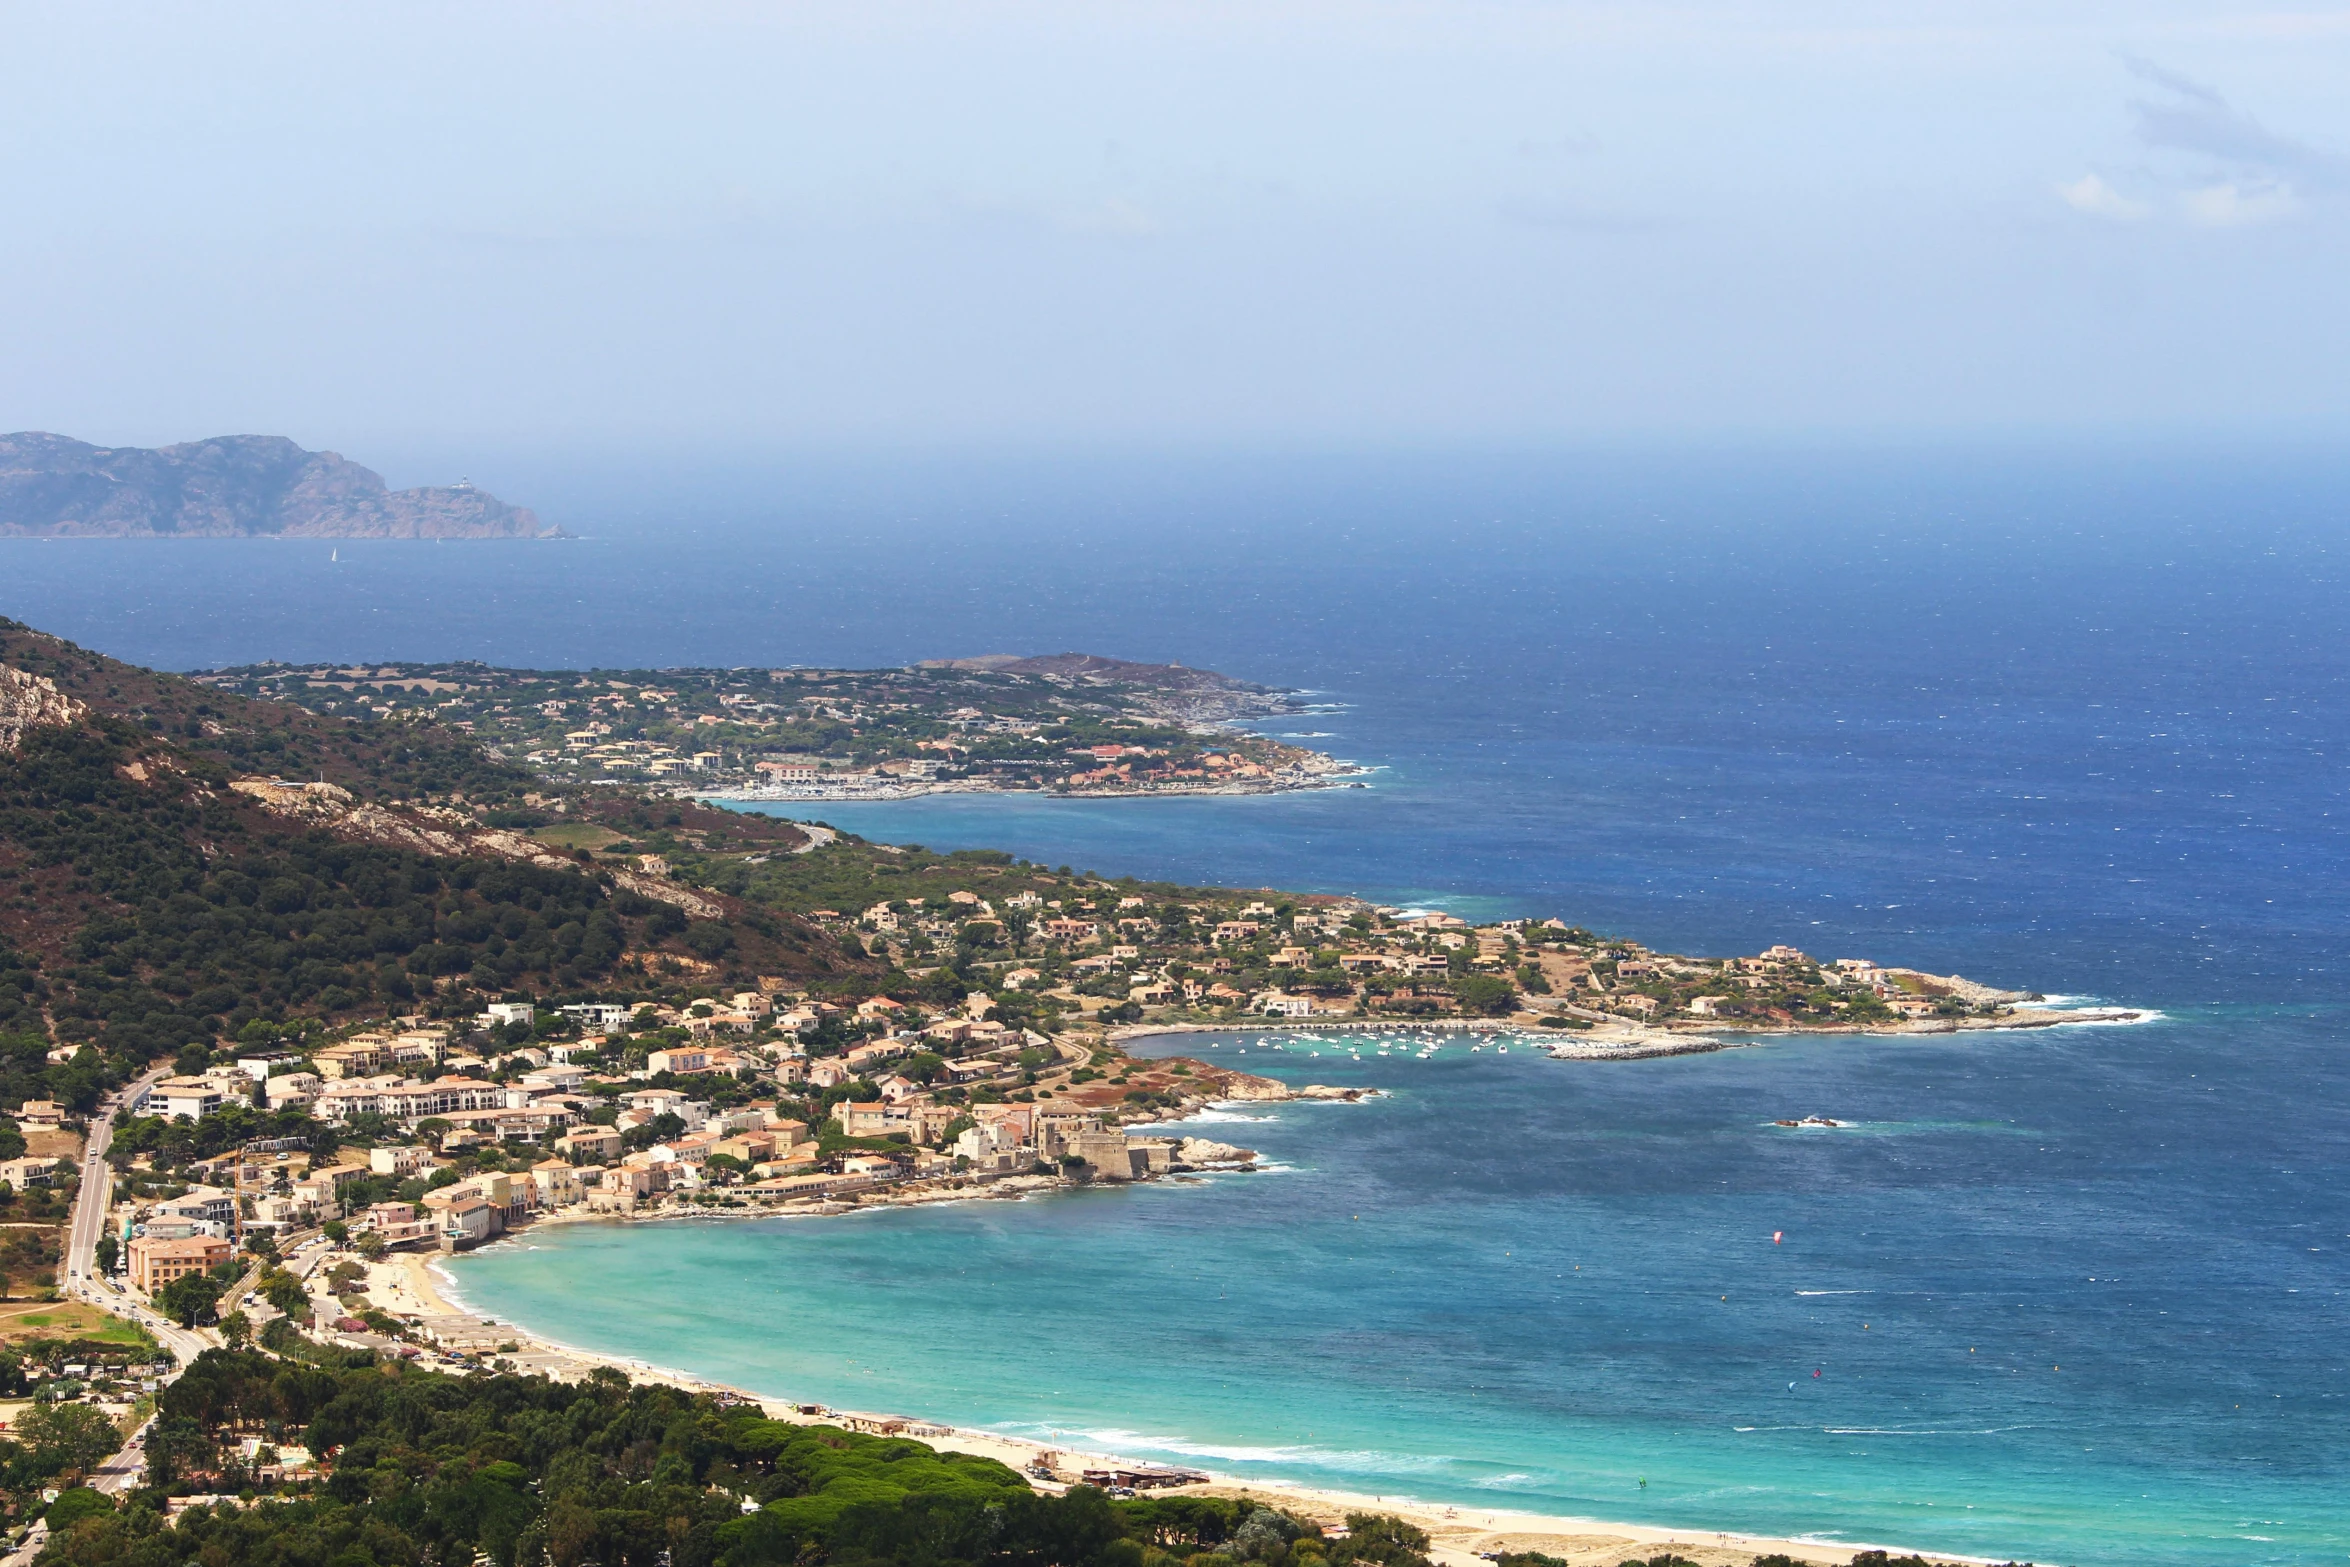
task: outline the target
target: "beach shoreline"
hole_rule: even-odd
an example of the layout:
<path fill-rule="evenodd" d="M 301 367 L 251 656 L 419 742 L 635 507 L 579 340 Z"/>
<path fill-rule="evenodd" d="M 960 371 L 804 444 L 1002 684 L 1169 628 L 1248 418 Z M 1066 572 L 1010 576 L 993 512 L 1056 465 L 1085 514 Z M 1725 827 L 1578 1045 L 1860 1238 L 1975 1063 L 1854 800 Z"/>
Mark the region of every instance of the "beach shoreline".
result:
<path fill-rule="evenodd" d="M 1841 1567 L 1858 1551 L 1882 1549 L 1905 1555 L 1913 1548 L 1809 1536 L 1780 1536 L 1451 1504 L 1404 1495 L 1371 1495 L 1291 1480 L 1241 1477 L 1209 1470 L 1206 1483 L 1185 1487 L 1184 1494 L 1251 1496 L 1318 1522 L 1338 1523 L 1350 1512 L 1390 1512 L 1429 1532 L 1440 1567 L 1474 1567 L 1496 1552 L 1540 1552 L 1572 1567 L 1618 1567 L 1628 1559 L 1668 1552 L 1704 1567 L 1747 1567 L 1757 1555 L 1781 1555 L 1811 1567 Z M 779 1420 L 893 1431 L 945 1450 L 993 1458 L 1026 1475 L 1048 1453 L 1059 1475 L 1149 1466 L 1120 1455 L 936 1421 L 920 1413 L 835 1410 L 636 1358 L 582 1348 L 527 1325 L 479 1316 L 465 1302 L 462 1281 L 439 1255 L 408 1254 L 377 1265 L 381 1295 L 395 1312 L 417 1316 L 428 1337 L 455 1328 L 480 1356 L 521 1372 L 575 1379 L 604 1366 L 637 1380 L 745 1400 Z M 1270 1019 L 1245 1024 L 1161 1023 L 1118 1029 L 1112 1039 L 1232 1032 L 1308 1034 L 1339 1039 L 1370 1034 L 1524 1035 L 1531 1046 L 1597 1044 L 1659 1055 L 1737 1048 L 1793 1033 L 1945 1034 L 1957 1030 L 1907 1027 L 1784 1030 L 1737 1039 L 1692 1036 L 1625 1021 L 1557 1039 L 1503 1019 L 1297 1021 Z M 516 1238 L 546 1223 L 834 1216 L 900 1204 L 1016 1200 L 1059 1189 L 1062 1183 L 1042 1179 L 982 1187 L 957 1187 L 753 1212 L 667 1211 L 652 1215 L 581 1215 L 540 1220 Z M 2031 1027 L 2155 1020 L 2163 1014 L 2150 1009 L 2098 1008 L 2038 1014 Z M 1288 1092 L 1235 1096 L 1218 1102 L 1242 1108 Z M 1990 1559 L 1936 1552 L 1934 1559 L 1956 1563 Z"/>
<path fill-rule="evenodd" d="M 1908 1555 L 1910 1548 L 1877 1542 L 1767 1535 L 1453 1505 L 1400 1495 L 1372 1495 L 1273 1479 L 1242 1480 L 1206 1469 L 1207 1483 L 1183 1487 L 1178 1494 L 1253 1498 L 1317 1522 L 1340 1523 L 1351 1512 L 1395 1514 L 1430 1533 L 1430 1557 L 1442 1567 L 1481 1567 L 1489 1553 L 1538 1551 L 1577 1567 L 1615 1567 L 1629 1556 L 1668 1551 L 1705 1567 L 1745 1567 L 1757 1555 L 1779 1554 L 1816 1567 L 1843 1567 L 1856 1552 L 1881 1549 Z M 900 1425 L 903 1434 L 938 1449 L 992 1458 L 1027 1476 L 1035 1462 L 1051 1454 L 1065 1473 L 1133 1465 L 1118 1455 L 926 1420 L 918 1415 L 830 1409 L 804 1413 L 804 1401 L 723 1383 L 684 1370 L 570 1345 L 521 1324 L 479 1317 L 465 1306 L 461 1287 L 436 1255 L 410 1254 L 377 1266 L 393 1275 L 384 1293 L 406 1297 L 396 1308 L 437 1319 L 467 1318 L 500 1329 L 517 1350 L 497 1357 L 523 1369 L 574 1380 L 597 1367 L 615 1368 L 632 1379 L 747 1400 L 775 1419 L 801 1424 Z M 1933 1560 L 1969 1564 L 1992 1560 L 1934 1551 Z M 1064 1487 L 1031 1479 L 1043 1491 Z"/>

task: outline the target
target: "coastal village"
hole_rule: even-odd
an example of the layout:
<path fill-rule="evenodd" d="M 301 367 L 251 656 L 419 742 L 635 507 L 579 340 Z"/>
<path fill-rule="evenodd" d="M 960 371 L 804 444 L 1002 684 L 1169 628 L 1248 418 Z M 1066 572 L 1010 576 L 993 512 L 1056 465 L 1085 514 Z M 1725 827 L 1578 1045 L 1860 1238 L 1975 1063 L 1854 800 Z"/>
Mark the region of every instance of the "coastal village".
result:
<path fill-rule="evenodd" d="M 1230 910 L 1106 895 L 1030 901 L 1020 960 L 963 968 L 954 981 L 985 980 L 954 998 L 819 997 L 771 980 L 754 989 L 660 1000 L 498 1001 L 462 1020 L 413 1015 L 339 1035 L 248 1027 L 254 1045 L 128 1091 L 115 1153 L 125 1197 L 108 1224 L 127 1283 L 147 1295 L 219 1266 L 254 1239 L 332 1227 L 368 1252 L 465 1250 L 544 1218 L 742 1211 L 831 1212 L 859 1202 L 921 1200 L 1249 1168 L 1252 1152 L 1160 1126 L 1216 1099 L 1360 1098 L 1362 1089 L 1286 1085 L 1189 1058 L 1142 1059 L 1119 1048 L 1118 1037 L 1190 1027 L 1435 1024 L 1516 1028 L 1556 1040 L 1560 1054 L 1651 1054 L 1713 1045 L 1690 1032 L 1702 1026 L 1934 1029 L 2028 1024 L 2043 1015 L 1969 982 L 1850 960 L 1821 963 L 1788 946 L 1728 961 L 1671 957 L 1546 921 L 1474 927 L 1446 914 L 1254 900 Z M 945 941 L 1011 913 L 962 890 L 934 909 L 878 904 L 838 920 L 879 942 Z"/>
<path fill-rule="evenodd" d="M 166 1352 L 126 1347 L 118 1364 L 57 1366 L 48 1396 L 80 1397 L 125 1429 L 207 1342 L 390 1359 L 439 1373 L 521 1372 L 577 1383 L 612 1372 L 602 1358 L 548 1344 L 445 1299 L 429 1262 L 542 1224 L 587 1219 L 842 1213 L 872 1203 L 1032 1195 L 1063 1187 L 1250 1171 L 1255 1154 L 1163 1124 L 1215 1100 L 1364 1099 L 1376 1090 L 1286 1084 L 1185 1057 L 1142 1059 L 1119 1048 L 1120 1030 L 1241 1029 L 1513 1029 L 1568 1042 L 1608 1035 L 1614 1054 L 1692 1048 L 1680 1025 L 1741 1013 L 1783 1027 L 1834 1008 L 1840 1027 L 2018 1026 L 2031 1011 L 1968 982 L 1849 960 L 1822 964 L 1787 946 L 1729 961 L 1676 958 L 1544 920 L 1472 926 L 1454 917 L 1327 900 L 1171 906 L 1097 887 L 1031 907 L 1020 959 L 953 1003 L 815 994 L 773 980 L 726 994 L 687 984 L 661 999 L 498 1000 L 467 1016 L 408 1014 L 347 1031 L 253 1024 L 207 1059 L 148 1074 L 119 1095 L 105 1157 L 113 1188 L 94 1251 L 98 1303 L 148 1325 Z M 1050 1495 L 1089 1485 L 1119 1499 L 1167 1491 L 1263 1505 L 1206 1473 L 817 1404 L 757 1400 L 683 1376 L 625 1368 L 766 1416 L 997 1459 Z M 1435 1567 L 1473 1567 L 1481 1559 L 1580 1567 L 1658 1546 L 1676 1563 L 1825 1562 L 1842 1554 L 1724 1535 L 1698 1541 L 1661 1528 L 1560 1534 L 1426 1507 L 1410 1514 Z M 962 927 L 1004 917 L 987 897 L 959 891 L 930 906 L 878 904 L 834 920 L 880 945 L 953 942 Z M 24 1103 L 17 1120 L 60 1151 L 0 1164 L 0 1178 L 28 1196 L 74 1182 L 73 1115 L 51 1102 Z M 248 1437 L 234 1460 L 247 1483 L 295 1493 L 326 1481 L 334 1456 Z M 1286 1493 L 1274 1504 L 1338 1541 L 1365 1516 L 1344 1499 Z M 180 1510 L 226 1500 L 200 1491 L 171 1501 Z"/>
<path fill-rule="evenodd" d="M 472 734 L 492 757 L 518 763 L 551 787 L 651 785 L 735 800 L 887 799 L 932 792 L 1044 791 L 1063 794 L 1259 793 L 1342 785 L 1360 771 L 1324 754 L 1255 733 L 1244 723 L 1301 712 L 1291 695 L 1206 671 L 1067 654 L 939 660 L 895 670 L 532 671 L 474 665 L 258 666 L 209 672 L 196 678 L 218 689 L 300 703 L 322 713 L 397 722 L 428 721 Z"/>
<path fill-rule="evenodd" d="M 1063 1187 L 1250 1171 L 1255 1154 L 1165 1125 L 1212 1101 L 1370 1097 L 1366 1088 L 1286 1084 L 1185 1057 L 1142 1059 L 1117 1041 L 1151 1029 L 1513 1029 L 1571 1048 L 1586 1035 L 1613 1040 L 1606 1054 L 1693 1048 L 1675 1026 L 1744 1012 L 1784 1028 L 1832 1007 L 1842 1027 L 2020 1026 L 2032 1011 L 1965 981 L 1851 961 L 1821 963 L 1783 945 L 1739 960 L 1686 960 L 1542 920 L 1472 926 L 1452 916 L 1322 900 L 1169 907 L 1097 887 L 1033 908 L 1021 959 L 953 1002 L 814 994 L 777 981 L 723 994 L 687 983 L 661 999 L 499 1000 L 461 1017 L 417 1012 L 346 1031 L 252 1024 L 209 1058 L 145 1076 L 120 1094 L 105 1160 L 114 1184 L 95 1250 L 98 1288 L 184 1354 L 210 1341 L 387 1358 L 442 1372 L 514 1371 L 584 1382 L 607 1364 L 450 1303 L 428 1263 L 540 1224 L 596 1219 L 848 1212 L 866 1204 L 1032 1195 Z M 718 1388 L 719 1406 L 1000 1459 L 1048 1494 L 1091 1485 L 1117 1498 L 1170 1490 L 1250 1501 L 1207 1474 L 942 1427 L 902 1416 L 757 1400 Z M 1527 1534 L 1447 1509 L 1415 1512 L 1433 1562 L 1458 1567 L 1529 1552 L 1563 1567 L 1616 1561 L 1626 1547 L 1665 1545 L 1679 1562 L 1747 1563 L 1765 1543 L 1723 1535 L 1700 1543 L 1665 1530 Z M 1002 917 L 988 898 L 964 892 L 931 907 L 880 903 L 835 920 L 879 944 L 953 941 L 961 926 Z M 174 1371 L 129 1349 L 122 1367 L 66 1367 L 88 1377 L 95 1406 L 126 1424 Z M 295 1491 L 325 1479 L 332 1459 L 253 1437 L 239 1462 L 253 1483 Z M 74 1180 L 74 1160 L 55 1153 L 0 1165 L 0 1177 L 27 1194 Z M 1345 1507 L 1303 1493 L 1278 1503 L 1341 1541 L 1354 1520 Z M 70 1138 L 76 1117 L 47 1102 L 22 1105 L 20 1125 Z M 694 1379 L 628 1368 L 708 1394 Z"/>

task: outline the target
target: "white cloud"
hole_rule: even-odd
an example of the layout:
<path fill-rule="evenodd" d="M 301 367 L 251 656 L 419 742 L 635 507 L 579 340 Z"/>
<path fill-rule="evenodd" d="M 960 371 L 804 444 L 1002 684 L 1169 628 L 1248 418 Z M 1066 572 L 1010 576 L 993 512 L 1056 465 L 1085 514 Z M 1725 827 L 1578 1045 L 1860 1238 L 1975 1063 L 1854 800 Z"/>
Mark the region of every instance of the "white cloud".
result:
<path fill-rule="evenodd" d="M 2291 188 L 2278 183 L 2258 183 L 2248 186 L 2228 180 L 2186 192 L 2181 198 L 2181 208 L 2188 221 L 2202 227 L 2225 228 L 2252 226 L 2289 217 L 2300 210 L 2301 204 Z"/>
<path fill-rule="evenodd" d="M 2152 210 L 2148 204 L 2126 197 L 2095 173 L 2088 173 L 2076 182 L 2056 186 L 2057 195 L 2077 211 L 2116 221 L 2136 221 L 2147 217 Z"/>
<path fill-rule="evenodd" d="M 2130 106 L 2139 140 L 2151 149 L 2178 152 L 2274 181 L 2289 172 L 2314 189 L 2350 185 L 2350 161 L 2335 153 L 2273 132 L 2209 87 L 2141 60 L 2124 58 L 2130 71 L 2165 94 L 2158 100 L 2136 99 Z"/>
<path fill-rule="evenodd" d="M 2124 66 L 2152 91 L 2132 99 L 2128 106 L 2144 159 L 2129 168 L 2128 193 L 2093 172 L 2055 188 L 2060 198 L 2077 211 L 2113 221 L 2136 222 L 2152 218 L 2208 229 L 2246 228 L 2292 219 L 2350 193 L 2350 159 L 2332 150 L 2271 131 L 2210 86 L 2143 60 L 2124 56 Z"/>

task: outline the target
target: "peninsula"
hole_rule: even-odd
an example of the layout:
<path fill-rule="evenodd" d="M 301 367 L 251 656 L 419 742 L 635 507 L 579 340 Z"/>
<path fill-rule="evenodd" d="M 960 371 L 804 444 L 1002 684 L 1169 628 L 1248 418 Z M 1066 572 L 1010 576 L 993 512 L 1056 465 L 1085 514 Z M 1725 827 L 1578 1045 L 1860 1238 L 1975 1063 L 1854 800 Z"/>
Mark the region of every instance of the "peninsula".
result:
<path fill-rule="evenodd" d="M 1934 1032 L 2083 1021 L 2021 993 L 1852 957 L 1823 961 L 1786 945 L 1731 959 L 1670 955 L 1549 917 L 1471 923 L 1346 897 L 1142 882 L 976 850 L 937 853 L 609 783 L 558 787 L 434 717 L 311 710 L 131 667 L 16 626 L 0 628 L 0 923 L 0 1027 L 47 1064 L 12 1077 L 19 1114 L 71 1119 L 134 1078 L 119 1155 L 144 1180 L 219 1184 L 210 1161 L 259 1140 L 310 1150 L 274 1164 L 246 1224 L 283 1230 L 335 1218 L 400 1242 L 466 1247 L 538 1212 L 766 1209 L 1159 1177 L 1189 1167 L 1246 1166 L 1249 1151 L 1151 1133 L 1151 1124 L 1219 1100 L 1289 1096 L 1282 1083 L 1191 1060 L 1139 1060 L 1119 1045 L 1136 1030 L 1438 1027 L 1513 1030 L 1568 1060 L 1688 1053 L 1784 1030 Z M 877 712 L 874 689 L 943 700 L 935 682 L 1008 679 L 999 669 L 882 672 L 835 699 Z M 305 677 L 287 683 L 322 705 L 367 689 Z M 1183 701 L 1268 699 L 1195 676 Z M 1047 683 L 1056 709 L 1096 699 Z M 1102 703 L 1144 700 L 1112 685 Z"/>
<path fill-rule="evenodd" d="M 486 750 L 557 786 L 604 785 L 739 802 L 890 799 L 937 792 L 1037 791 L 1084 796 L 1257 793 L 1345 786 L 1364 771 L 1319 752 L 1254 733 L 1245 723 L 1307 712 L 1298 694 L 1195 668 L 1068 654 L 933 660 L 895 669 L 524 670 L 460 663 L 311 666 L 260 665 L 198 672 L 195 680 L 246 696 L 287 701 L 343 718 L 433 722 L 472 734 Z"/>
<path fill-rule="evenodd" d="M 111 538 L 513 539 L 551 536 L 531 510 L 505 504 L 468 483 L 391 491 L 378 474 L 333 452 L 309 452 L 283 436 L 225 436 L 153 449 L 98 446 L 42 431 L 0 435 L 0 536 Z"/>

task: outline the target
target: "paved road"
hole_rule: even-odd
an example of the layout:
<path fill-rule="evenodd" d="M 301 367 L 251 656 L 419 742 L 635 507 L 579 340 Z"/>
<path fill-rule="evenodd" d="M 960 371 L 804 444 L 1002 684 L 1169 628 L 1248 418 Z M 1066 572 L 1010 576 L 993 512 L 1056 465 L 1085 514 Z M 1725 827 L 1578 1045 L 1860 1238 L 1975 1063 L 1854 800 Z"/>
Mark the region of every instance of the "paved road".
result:
<path fill-rule="evenodd" d="M 167 1066 L 149 1072 L 121 1095 L 109 1099 L 90 1123 L 77 1200 L 69 1231 L 65 1272 L 68 1288 L 94 1279 L 94 1247 L 104 1229 L 111 1206 L 111 1168 L 104 1159 L 110 1143 L 116 1106 L 140 1094 L 170 1071 Z"/>
<path fill-rule="evenodd" d="M 93 1284 L 85 1281 L 71 1288 L 72 1295 L 119 1316 L 138 1323 L 179 1361 L 183 1366 L 205 1350 L 219 1345 L 220 1340 L 216 1329 L 191 1330 L 182 1328 L 148 1308 L 136 1295 L 108 1284 Z"/>
<path fill-rule="evenodd" d="M 218 1339 L 181 1328 L 155 1314 L 129 1292 L 98 1276 L 94 1266 L 95 1245 L 106 1225 L 111 1206 L 111 1169 L 104 1159 L 110 1143 L 116 1106 L 146 1089 L 170 1071 L 167 1066 L 148 1073 L 122 1095 L 108 1101 L 90 1123 L 81 1180 L 68 1237 L 64 1293 L 141 1324 L 184 1366 Z M 137 1487 L 145 1469 L 144 1425 L 93 1475 L 91 1483 L 100 1490 L 117 1493 Z M 30 1561 L 45 1537 L 45 1528 L 37 1524 L 25 1547 L 6 1559 L 6 1567 Z"/>
<path fill-rule="evenodd" d="M 147 1308 L 135 1295 L 98 1276 L 94 1266 L 95 1243 L 106 1225 L 111 1206 L 111 1168 L 103 1158 L 110 1144 L 115 1108 L 122 1100 L 143 1091 L 169 1072 L 169 1066 L 152 1071 L 115 1099 L 110 1099 L 90 1124 L 81 1182 L 69 1231 L 65 1293 L 141 1323 L 184 1363 L 217 1340 L 176 1326 Z"/>
<path fill-rule="evenodd" d="M 134 1431 L 122 1449 L 103 1463 L 89 1478 L 87 1483 L 101 1492 L 119 1494 L 135 1489 L 144 1483 L 146 1456 L 144 1452 L 144 1438 L 152 1423 L 151 1417 Z"/>
<path fill-rule="evenodd" d="M 0 1567 L 29 1567 L 46 1545 L 48 1528 L 44 1519 L 36 1519 L 26 1537 L 23 1545 L 0 1562 Z"/>
<path fill-rule="evenodd" d="M 69 1232 L 63 1293 L 139 1323 L 174 1356 L 181 1368 L 220 1341 L 217 1330 L 187 1330 L 161 1317 L 130 1292 L 97 1275 L 94 1265 L 95 1246 L 106 1225 L 111 1206 L 111 1170 L 104 1157 L 111 1140 L 115 1108 L 123 1099 L 136 1096 L 170 1071 L 167 1066 L 148 1073 L 117 1098 L 109 1100 L 90 1124 L 80 1186 Z M 146 1463 L 144 1441 L 148 1427 L 143 1424 L 89 1479 L 98 1490 L 118 1494 L 135 1488 L 143 1481 Z M 27 1567 L 46 1542 L 46 1525 L 36 1522 L 22 1547 L 0 1560 L 0 1567 Z M 259 1277 L 256 1266 L 223 1299 L 224 1315 Z M 166 1384 L 178 1374 L 176 1369 L 165 1377 Z"/>

